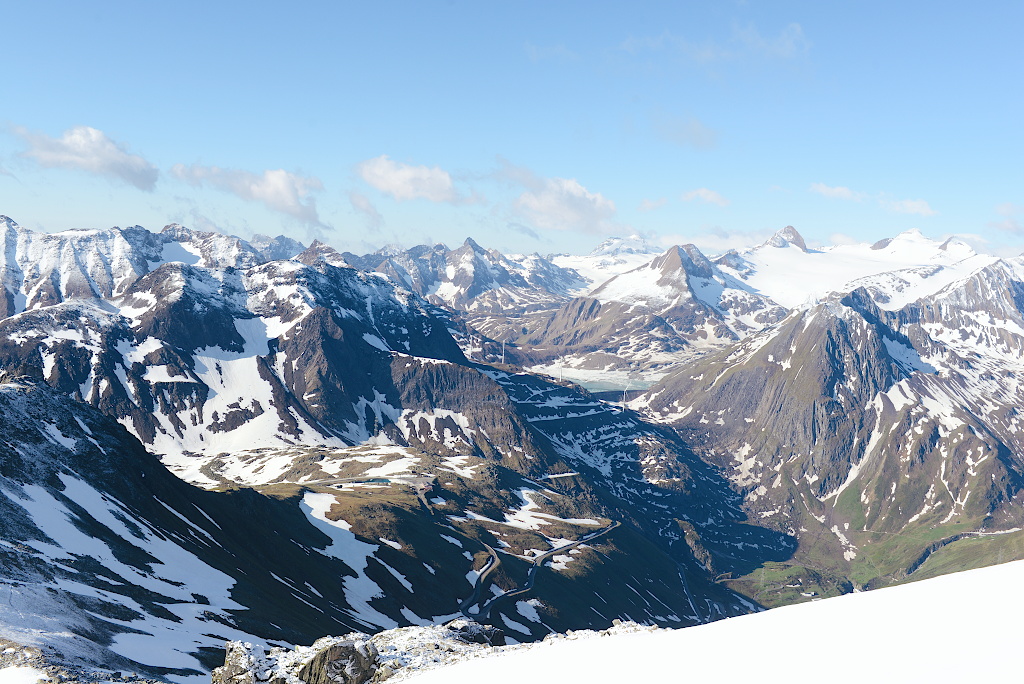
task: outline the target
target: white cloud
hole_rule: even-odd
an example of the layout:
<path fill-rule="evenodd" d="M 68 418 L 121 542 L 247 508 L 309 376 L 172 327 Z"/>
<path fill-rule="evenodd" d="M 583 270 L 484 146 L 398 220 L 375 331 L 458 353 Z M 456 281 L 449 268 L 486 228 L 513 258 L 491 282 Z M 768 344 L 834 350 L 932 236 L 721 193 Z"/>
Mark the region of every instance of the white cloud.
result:
<path fill-rule="evenodd" d="M 644 198 L 638 207 L 638 210 L 642 212 L 647 212 L 655 210 L 664 206 L 667 202 L 667 198 L 663 197 L 655 200 Z"/>
<path fill-rule="evenodd" d="M 536 226 L 543 229 L 564 230 L 575 230 L 593 233 L 607 233 L 616 229 L 611 220 L 616 212 L 615 203 L 598 193 L 592 193 L 574 179 L 550 178 L 544 180 L 541 187 L 523 192 L 516 201 L 515 207 Z"/>
<path fill-rule="evenodd" d="M 991 226 L 1007 232 L 1018 234 L 1024 234 L 1024 225 L 1021 220 L 1021 216 L 1024 216 L 1024 206 L 1016 205 L 1012 203 L 1004 203 L 996 206 L 996 212 L 1001 218 L 1000 220 L 990 223 Z"/>
<path fill-rule="evenodd" d="M 819 182 L 815 182 L 810 185 L 810 191 L 830 198 L 848 200 L 859 201 L 864 198 L 864 193 L 854 191 L 847 187 L 843 186 L 829 186 Z"/>
<path fill-rule="evenodd" d="M 790 59 L 806 53 L 809 49 L 810 44 L 804 35 L 802 27 L 797 23 L 789 23 L 777 36 L 766 38 L 751 24 L 746 27 L 734 29 L 734 40 L 753 54 L 773 58 Z"/>
<path fill-rule="evenodd" d="M 367 217 L 370 227 L 374 229 L 380 228 L 383 223 L 383 218 L 371 201 L 364 195 L 356 191 L 350 191 L 348 196 L 353 209 Z"/>
<path fill-rule="evenodd" d="M 33 159 L 44 168 L 61 168 L 82 170 L 99 175 L 117 178 L 144 191 L 153 191 L 159 174 L 158 169 L 144 158 L 127 152 L 124 146 L 112 140 L 100 130 L 86 126 L 77 126 L 65 131 L 60 138 L 52 138 L 44 134 L 31 132 L 21 127 L 14 128 L 14 133 L 23 139 L 29 146 L 20 156 Z"/>
<path fill-rule="evenodd" d="M 432 202 L 456 202 L 461 199 L 455 190 L 450 174 L 439 167 L 416 166 L 393 161 L 386 155 L 381 156 L 364 161 L 357 165 L 357 171 L 366 182 L 378 190 L 391 195 L 396 199 L 402 201 L 422 198 Z"/>
<path fill-rule="evenodd" d="M 853 190 L 844 186 L 829 186 L 819 182 L 810 184 L 809 190 L 813 192 L 829 198 L 856 201 L 861 201 L 866 198 L 876 199 L 879 206 L 888 211 L 896 213 L 918 215 L 927 217 L 939 214 L 924 200 L 892 200 L 888 194 L 884 192 L 873 195 Z"/>
<path fill-rule="evenodd" d="M 655 36 L 630 36 L 619 45 L 620 49 L 631 54 L 646 52 L 674 52 L 695 63 L 706 65 L 764 58 L 786 60 L 802 56 L 809 51 L 811 43 L 806 37 L 800 23 L 789 23 L 777 35 L 766 37 L 752 24 L 743 27 L 735 26 L 728 40 L 721 42 L 711 39 L 693 40 L 665 31 Z"/>
<path fill-rule="evenodd" d="M 535 240 L 541 240 L 540 236 L 536 231 L 529 227 L 517 222 L 507 222 L 506 227 L 510 230 L 523 234 Z"/>
<path fill-rule="evenodd" d="M 925 200 L 890 200 L 884 197 L 879 197 L 879 204 L 885 209 L 891 212 L 924 216 L 932 216 L 939 213 L 932 209 Z"/>
<path fill-rule="evenodd" d="M 715 204 L 719 206 L 724 207 L 728 205 L 729 201 L 718 193 L 707 188 L 703 187 L 683 193 L 681 197 L 682 201 L 690 201 L 698 199 L 706 203 Z"/>
<path fill-rule="evenodd" d="M 697 63 L 708 63 L 730 58 L 734 56 L 732 51 L 725 49 L 713 40 L 692 41 L 666 31 L 656 36 L 630 36 L 619 45 L 620 49 L 631 54 L 638 54 L 644 52 L 659 52 L 666 51 L 679 53 L 686 58 Z"/>
<path fill-rule="evenodd" d="M 265 170 L 261 175 L 242 170 L 226 169 L 215 166 L 189 165 L 177 164 L 170 170 L 174 176 L 194 186 L 208 185 L 219 190 L 233 194 L 245 200 L 261 202 L 270 209 L 289 215 L 309 224 L 321 225 L 312 193 L 323 189 L 322 181 L 314 177 L 304 177 L 281 170 Z"/>
<path fill-rule="evenodd" d="M 717 145 L 718 132 L 706 126 L 696 118 L 691 116 L 673 116 L 660 111 L 653 114 L 652 121 L 655 133 L 664 140 L 682 146 L 687 146 L 697 149 L 712 149 Z"/>

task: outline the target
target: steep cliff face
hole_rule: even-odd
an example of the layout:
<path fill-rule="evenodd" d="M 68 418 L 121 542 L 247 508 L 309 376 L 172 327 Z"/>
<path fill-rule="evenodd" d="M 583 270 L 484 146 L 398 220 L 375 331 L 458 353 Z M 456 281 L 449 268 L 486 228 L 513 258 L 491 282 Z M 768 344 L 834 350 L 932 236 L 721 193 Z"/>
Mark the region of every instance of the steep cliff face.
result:
<path fill-rule="evenodd" d="M 898 580 L 918 570 L 930 556 L 944 547 L 989 536 L 975 553 L 1000 557 L 1023 523 L 1020 506 L 1024 456 L 1017 428 L 1022 320 L 1020 300 L 1023 267 L 1018 259 L 993 264 L 929 296 L 890 312 L 879 307 L 865 288 L 795 312 L 781 324 L 729 350 L 703 360 L 665 379 L 636 403 L 687 435 L 705 457 L 720 465 L 745 495 L 745 506 L 757 519 L 800 537 L 798 560 L 868 586 Z"/>

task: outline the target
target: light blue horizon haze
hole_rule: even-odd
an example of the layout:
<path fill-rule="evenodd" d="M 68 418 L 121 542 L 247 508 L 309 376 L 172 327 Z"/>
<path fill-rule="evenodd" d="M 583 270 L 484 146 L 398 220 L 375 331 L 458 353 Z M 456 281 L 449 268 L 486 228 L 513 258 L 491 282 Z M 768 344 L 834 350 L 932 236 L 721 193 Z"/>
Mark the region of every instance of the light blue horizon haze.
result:
<path fill-rule="evenodd" d="M 959 234 L 980 250 L 1007 255 L 1024 252 L 1024 38 L 1024 3 L 874 2 L 851 4 L 806 2 L 561 2 L 450 2 L 168 3 L 10 3 L 4 8 L 4 57 L 0 63 L 0 211 L 27 228 L 50 231 L 140 224 L 155 231 L 172 222 L 249 237 L 254 233 L 283 234 L 355 251 L 439 241 L 455 247 L 467 236 L 504 252 L 587 252 L 606 236 L 639 233 L 661 246 L 692 241 L 709 253 L 758 243 L 786 225 L 794 225 L 814 245 L 876 240 L 915 228 L 936 239 Z"/>

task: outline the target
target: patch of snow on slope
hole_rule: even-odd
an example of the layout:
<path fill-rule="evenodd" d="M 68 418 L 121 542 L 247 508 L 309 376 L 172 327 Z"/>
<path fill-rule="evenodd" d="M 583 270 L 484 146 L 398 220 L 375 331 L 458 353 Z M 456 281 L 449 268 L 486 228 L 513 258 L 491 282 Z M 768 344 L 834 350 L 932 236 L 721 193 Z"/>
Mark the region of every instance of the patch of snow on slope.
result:
<path fill-rule="evenodd" d="M 290 436 L 282 434 L 280 418 L 274 408 L 273 388 L 260 376 L 258 357 L 269 355 L 268 343 L 280 319 L 265 320 L 260 318 L 235 319 L 235 328 L 244 340 L 244 349 L 238 352 L 212 347 L 197 350 L 194 356 L 196 376 L 210 389 L 202 414 L 209 419 L 215 413 L 222 418 L 234 411 L 247 410 L 257 415 L 248 418 L 235 429 L 215 431 L 200 422 L 197 426 L 191 419 L 192 407 L 184 409 L 178 417 L 186 427 L 180 438 L 176 429 L 161 413 L 156 415 L 165 426 L 165 432 L 157 432 L 153 444 L 153 449 L 166 455 L 165 463 L 180 475 L 182 470 L 191 470 L 188 459 L 174 456 L 184 451 L 215 453 L 232 452 L 267 446 L 276 446 L 292 443 Z M 295 416 L 305 443 L 339 447 L 346 446 L 342 440 L 321 435 L 299 416 Z"/>
<path fill-rule="evenodd" d="M 905 373 L 910 374 L 916 371 L 927 373 L 936 373 L 938 369 L 924 361 L 918 352 L 909 346 L 883 336 L 882 340 L 888 354 Z"/>
<path fill-rule="evenodd" d="M 383 590 L 365 574 L 368 559 L 379 546 L 358 540 L 351 531 L 351 525 L 343 520 L 329 520 L 327 513 L 335 502 L 335 496 L 331 494 L 306 492 L 299 506 L 312 524 L 332 540 L 331 545 L 318 552 L 341 560 L 356 573 L 356 577 L 343 577 L 346 600 L 352 608 L 352 616 L 370 627 L 394 628 L 398 626 L 397 622 L 376 610 L 370 604 L 373 599 L 384 596 Z"/>
<path fill-rule="evenodd" d="M 155 558 L 149 573 L 120 561 L 110 546 L 83 531 L 77 515 L 44 488 L 34 485 L 24 486 L 24 497 L 17 500 L 40 530 L 52 541 L 32 540 L 26 543 L 55 564 L 71 569 L 76 558 L 91 558 L 111 572 L 155 595 L 167 597 L 166 607 L 173 617 L 165 618 L 148 614 L 144 607 L 127 596 L 110 593 L 70 579 L 54 578 L 52 589 L 117 603 L 144 617 L 122 621 L 106 618 L 131 630 L 115 636 L 109 648 L 116 653 L 147 665 L 203 670 L 194 654 L 202 647 L 219 647 L 223 639 L 204 636 L 212 631 L 245 639 L 245 633 L 228 627 L 218 621 L 210 622 L 206 616 L 211 613 L 230 620 L 227 611 L 242 609 L 230 596 L 235 581 L 227 575 L 209 566 L 171 541 L 142 526 L 134 527 L 125 524 L 126 516 L 131 517 L 127 509 L 82 481 L 63 473 L 60 478 L 65 488 L 63 494 L 89 512 L 92 517 L 112 533 Z M 192 593 L 199 593 L 209 599 L 209 605 L 198 605 Z"/>
<path fill-rule="evenodd" d="M 678 284 L 659 285 L 657 281 L 662 275 L 659 269 L 653 268 L 649 265 L 619 275 L 607 282 L 594 292 L 593 296 L 603 303 L 620 302 L 627 304 L 640 304 L 656 310 L 667 308 L 674 303 L 682 296 L 689 298 L 690 294 Z"/>
<path fill-rule="evenodd" d="M 560 267 L 573 269 L 590 282 L 575 290 L 572 294 L 581 295 L 597 287 L 614 276 L 630 271 L 651 261 L 663 251 L 646 243 L 638 235 L 627 239 L 617 238 L 610 238 L 588 255 L 584 256 L 568 255 L 555 255 L 550 261 Z"/>
<path fill-rule="evenodd" d="M 461 684 L 518 681 L 522 673 L 543 673 L 544 682 L 667 682 L 680 680 L 679 659 L 672 654 L 700 654 L 686 660 L 687 681 L 721 681 L 724 663 L 737 662 L 737 645 L 741 645 L 742 662 L 756 669 L 756 681 L 774 684 L 819 680 L 825 672 L 831 684 L 859 683 L 866 680 L 912 682 L 1016 681 L 1019 677 L 1019 632 L 1016 619 L 1024 610 L 1024 594 L 1016 590 L 1024 579 L 1024 560 L 904 585 L 789 606 L 679 630 L 633 628 L 610 634 L 575 632 L 568 638 L 549 638 L 539 643 L 501 649 L 448 666 L 422 672 L 402 681 L 418 684 Z M 855 667 L 837 667 L 835 644 L 864 644 L 864 634 L 871 634 L 870 647 L 860 652 Z M 951 635 L 985 635 L 985 653 L 950 648 Z M 795 643 L 800 645 L 799 658 L 778 657 L 780 653 L 791 652 Z"/>
<path fill-rule="evenodd" d="M 927 238 L 915 229 L 882 243 L 832 246 L 817 250 L 804 251 L 792 244 L 781 248 L 766 245 L 742 251 L 736 256 L 743 261 L 742 269 L 719 263 L 721 269 L 743 281 L 760 293 L 788 308 L 795 308 L 832 292 L 849 291 L 858 286 L 882 288 L 890 298 L 888 302 L 877 301 L 882 308 L 894 310 L 918 298 L 936 293 L 944 287 L 997 261 L 996 257 L 977 254 L 959 243 L 942 244 Z M 899 278 L 879 277 L 894 271 L 907 271 Z M 920 271 L 923 266 L 939 267 Z"/>
<path fill-rule="evenodd" d="M 36 684 L 41 681 L 49 681 L 50 677 L 43 671 L 29 666 L 9 666 L 0 669 L 0 684 Z"/>

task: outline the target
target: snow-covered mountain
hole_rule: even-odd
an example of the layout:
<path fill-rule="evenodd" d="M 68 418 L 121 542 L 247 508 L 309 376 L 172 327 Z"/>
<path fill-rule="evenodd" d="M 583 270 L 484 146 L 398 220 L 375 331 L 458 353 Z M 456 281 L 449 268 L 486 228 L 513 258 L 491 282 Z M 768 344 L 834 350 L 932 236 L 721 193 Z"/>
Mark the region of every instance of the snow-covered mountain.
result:
<path fill-rule="evenodd" d="M 792 551 L 787 535 L 746 524 L 726 481 L 675 436 L 596 400 L 575 386 L 469 362 L 450 333 L 451 317 L 382 274 L 352 269 L 343 256 L 320 242 L 289 260 L 268 261 L 248 243 L 171 227 L 156 235 L 142 229 L 42 236 L 14 227 L 22 244 L 63 244 L 46 275 L 11 280 L 15 312 L 0 321 L 0 370 L 20 383 L 10 389 L 44 402 L 24 415 L 8 410 L 1 474 L 13 525 L 4 529 L 3 543 L 40 550 L 29 575 L 5 565 L 0 582 L 37 597 L 53 592 L 69 614 L 78 656 L 167 676 L 209 667 L 205 654 L 223 637 L 298 640 L 344 627 L 370 631 L 472 614 L 505 626 L 521 640 L 537 639 L 549 631 L 608 624 L 620 618 L 683 626 L 748 611 L 756 604 L 713 581 L 716 573 L 741 573 Z M 159 585 L 181 581 L 174 559 L 217 586 L 194 596 Z M 99 283 L 103 268 L 78 268 L 95 255 L 117 254 L 110 287 L 68 288 L 73 279 Z M 62 643 L 61 638 L 8 617 L 0 637 Z M 109 473 L 123 471 L 132 483 L 135 458 L 147 461 L 146 488 L 113 489 Z M 100 416 L 117 445 L 88 454 L 89 431 Z M 143 450 L 146 446 L 185 480 L 227 492 L 201 492 L 173 479 Z M 21 463 L 48 439 L 49 463 L 24 475 Z M 275 557 L 271 563 L 234 549 L 268 533 L 275 541 L 254 548 Z M 174 615 L 186 615 L 168 651 L 153 653 Z M 52 431 L 43 424 L 49 404 L 77 411 Z M 69 582 L 50 583 L 53 564 L 76 568 Z M 53 302 L 30 296 L 39 281 L 53 284 Z M 28 623 L 51 611 L 51 604 L 31 600 Z M 148 489 L 149 485 L 180 492 L 181 505 Z M 140 604 L 120 614 L 114 606 L 123 594 Z M 222 507 L 236 508 L 244 523 L 214 514 Z M 297 575 L 333 578 L 307 588 Z M 527 592 L 531 603 L 501 599 Z M 46 480 L 46 493 L 25 490 Z M 69 530 L 86 519 L 83 537 Z"/>
<path fill-rule="evenodd" d="M 625 238 L 613 237 L 606 239 L 587 255 L 580 256 L 563 254 L 553 255 L 550 259 L 553 263 L 561 267 L 571 269 L 582 275 L 586 283 L 576 288 L 573 294 L 582 295 L 613 277 L 642 265 L 648 262 L 663 251 L 637 234 Z"/>
<path fill-rule="evenodd" d="M 6 216 L 0 216 L 0 252 L 4 257 L 3 289 L 0 293 L 0 313 L 6 316 L 72 299 L 108 298 L 120 295 L 139 278 L 167 262 L 179 262 L 203 268 L 247 268 L 268 260 L 263 253 L 293 256 L 303 246 L 284 237 L 265 238 L 260 249 L 240 239 L 215 233 L 193 231 L 176 224 L 167 225 L 161 233 L 152 233 L 138 226 L 126 229 L 92 230 L 75 230 L 52 234 L 28 231 Z"/>
<path fill-rule="evenodd" d="M 408 250 L 386 248 L 365 256 L 343 255 L 348 264 L 359 268 L 384 274 L 401 286 L 419 294 L 435 304 L 470 313 L 486 312 L 495 313 L 510 309 L 527 311 L 538 308 L 547 308 L 574 289 L 584 285 L 581 276 L 571 269 L 560 267 L 539 255 L 504 255 L 494 250 L 487 250 L 468 238 L 461 247 L 451 250 L 442 244 L 418 246 Z"/>
<path fill-rule="evenodd" d="M 786 310 L 764 297 L 753 292 L 740 281 L 722 272 L 693 245 L 674 247 L 645 264 L 611 278 L 585 296 L 576 297 L 549 314 L 524 317 L 507 336 L 519 347 L 528 350 L 528 358 L 547 373 L 564 373 L 572 379 L 602 379 L 617 374 L 658 376 L 684 361 L 740 339 L 785 317 Z"/>
<path fill-rule="evenodd" d="M 655 253 L 637 240 L 610 240 L 577 269 L 555 257 L 503 255 L 472 242 L 352 255 L 318 242 L 305 249 L 287 238 L 243 240 L 171 226 L 156 234 L 139 228 L 36 234 L 4 219 L 4 309 L 0 315 L 0 499 L 0 586 L 21 597 L 28 612 L 0 611 L 0 638 L 55 644 L 84 660 L 170 677 L 208 670 L 221 637 L 293 643 L 329 633 L 368 632 L 470 616 L 499 627 L 512 639 L 529 642 L 553 630 L 609 626 L 614 618 L 680 626 L 1022 556 L 1024 445 L 1019 436 L 1024 318 L 1024 260 L 979 256 L 955 240 L 937 244 L 911 232 L 881 243 L 814 250 L 790 227 L 759 247 L 710 259 L 690 244 Z M 628 410 L 597 399 L 573 384 L 527 373 L 515 364 L 563 370 L 663 377 Z M 182 589 L 179 562 L 205 591 Z M 65 614 L 69 634 L 57 634 L 56 613 Z"/>
<path fill-rule="evenodd" d="M 787 226 L 762 245 L 741 251 L 731 251 L 715 260 L 719 268 L 742 281 L 753 290 L 790 309 L 821 299 L 831 293 L 846 293 L 858 287 L 866 287 L 880 307 L 893 310 L 924 296 L 936 293 L 944 287 L 994 262 L 996 257 L 977 254 L 969 245 L 954 238 L 941 242 L 930 240 L 915 229 L 872 244 L 839 245 L 816 250 L 807 248 L 803 238 L 793 227 Z"/>
<path fill-rule="evenodd" d="M 1024 400 L 1020 379 L 1024 326 L 1020 294 L 1024 289 L 1024 260 L 997 260 L 934 293 L 890 312 L 874 299 L 878 292 L 863 287 L 796 311 L 777 325 L 667 376 L 633 405 L 684 432 L 707 459 L 718 464 L 745 495 L 747 510 L 761 521 L 795 535 L 802 543 L 789 574 L 804 584 L 878 586 L 913 574 L 939 550 L 955 556 L 966 543 L 982 554 L 1000 557 L 1004 541 L 1018 538 L 1024 521 L 1019 504 L 1024 496 L 1024 443 L 1020 440 L 1018 408 Z M 906 538 L 899 548 L 879 556 L 878 545 L 892 534 Z M 972 541 L 993 535 L 1007 537 L 986 547 Z M 795 591 L 781 587 L 775 599 L 766 594 L 759 599 L 768 602 Z"/>

